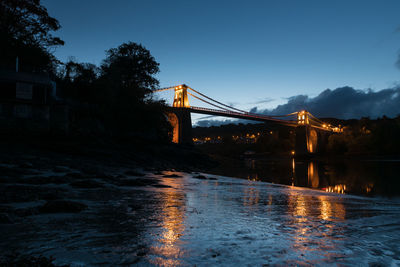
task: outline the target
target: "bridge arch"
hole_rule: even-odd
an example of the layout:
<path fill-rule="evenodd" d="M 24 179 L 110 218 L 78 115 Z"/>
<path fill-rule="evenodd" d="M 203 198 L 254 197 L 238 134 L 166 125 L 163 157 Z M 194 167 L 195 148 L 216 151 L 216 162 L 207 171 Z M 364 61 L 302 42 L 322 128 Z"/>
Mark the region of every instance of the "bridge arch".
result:
<path fill-rule="evenodd" d="M 307 143 L 307 149 L 308 153 L 316 153 L 318 150 L 318 134 L 316 130 L 310 127 L 307 127 L 306 139 Z"/>
<path fill-rule="evenodd" d="M 171 141 L 174 143 L 179 143 L 179 120 L 177 116 L 174 112 L 166 112 L 166 116 L 172 128 L 171 137 Z"/>
<path fill-rule="evenodd" d="M 171 139 L 173 143 L 186 144 L 193 144 L 192 137 L 192 131 L 191 114 L 189 108 L 169 108 L 166 112 L 167 117 L 172 127 L 172 137 Z"/>

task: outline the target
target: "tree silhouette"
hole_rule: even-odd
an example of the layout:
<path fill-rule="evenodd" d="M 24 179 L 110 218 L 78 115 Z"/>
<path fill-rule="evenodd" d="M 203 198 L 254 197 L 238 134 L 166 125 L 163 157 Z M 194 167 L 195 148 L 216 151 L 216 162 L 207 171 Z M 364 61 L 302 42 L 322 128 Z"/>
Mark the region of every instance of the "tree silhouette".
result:
<path fill-rule="evenodd" d="M 120 133 L 127 132 L 153 131 L 165 127 L 164 119 L 161 111 L 162 103 L 156 103 L 150 99 L 151 89 L 157 88 L 159 82 L 154 76 L 159 70 L 159 65 L 149 51 L 141 45 L 132 42 L 124 43 L 117 47 L 108 50 L 106 59 L 102 62 L 100 79 L 102 95 L 101 94 L 104 111 L 104 114 L 109 126 Z"/>
<path fill-rule="evenodd" d="M 151 97 L 152 89 L 157 88 L 159 83 L 154 76 L 159 70 L 158 64 L 148 50 L 139 44 L 129 42 L 122 44 L 116 48 L 108 49 L 106 57 L 99 68 L 92 64 L 70 61 L 64 64 L 57 81 L 58 87 L 62 91 L 64 96 L 79 106 L 85 104 L 89 111 L 79 108 L 76 119 L 83 118 L 87 120 L 88 113 L 94 119 L 103 123 L 106 131 L 116 136 L 143 136 L 166 141 L 170 127 L 163 113 L 165 103 L 161 101 L 154 101 Z"/>
<path fill-rule="evenodd" d="M 98 90 L 98 81 L 100 69 L 96 65 L 88 63 L 78 63 L 73 61 L 69 61 L 63 65 L 65 66 L 60 73 L 59 71 L 58 88 L 61 92 L 62 96 L 78 101 L 86 103 L 92 103 L 96 102 Z"/>
<path fill-rule="evenodd" d="M 40 4 L 40 0 L 2 0 L 0 3 L 0 49 L 1 67 L 8 68 L 14 65 L 16 56 L 18 56 L 23 69 L 29 71 L 41 71 L 54 72 L 56 60 L 49 50 L 52 47 L 65 44 L 60 38 L 53 36 L 51 32 L 59 29 L 60 25 L 58 21 L 49 15 L 46 8 Z"/>
<path fill-rule="evenodd" d="M 124 95 L 124 94 L 128 95 L 138 101 L 144 101 L 151 92 L 151 89 L 155 89 L 159 84 L 158 80 L 153 76 L 159 72 L 159 65 L 149 51 L 139 44 L 128 42 L 120 45 L 119 47 L 110 49 L 107 52 L 107 57 L 101 65 L 102 79 L 112 87 L 115 93 Z"/>

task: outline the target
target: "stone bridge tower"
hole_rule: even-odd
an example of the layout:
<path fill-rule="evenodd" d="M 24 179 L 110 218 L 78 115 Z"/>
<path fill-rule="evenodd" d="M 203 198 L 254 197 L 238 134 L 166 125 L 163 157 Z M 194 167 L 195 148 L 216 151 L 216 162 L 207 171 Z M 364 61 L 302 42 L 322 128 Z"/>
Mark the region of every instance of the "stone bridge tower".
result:
<path fill-rule="evenodd" d="M 175 92 L 173 104 L 173 107 L 184 108 L 189 108 L 190 106 L 188 100 L 187 90 L 187 86 L 184 84 L 175 87 Z"/>
<path fill-rule="evenodd" d="M 175 91 L 173 104 L 172 108 L 168 109 L 167 114 L 168 119 L 170 123 L 173 128 L 172 135 L 172 142 L 182 144 L 193 144 L 192 137 L 192 126 L 191 119 L 190 106 L 188 100 L 187 87 L 185 84 L 175 87 Z"/>
<path fill-rule="evenodd" d="M 315 128 L 310 125 L 310 119 L 309 112 L 304 110 L 300 112 L 299 111 L 297 119 L 298 125 L 296 128 L 295 151 L 296 155 L 306 155 L 324 152 L 327 144 L 330 133 L 326 131 Z"/>

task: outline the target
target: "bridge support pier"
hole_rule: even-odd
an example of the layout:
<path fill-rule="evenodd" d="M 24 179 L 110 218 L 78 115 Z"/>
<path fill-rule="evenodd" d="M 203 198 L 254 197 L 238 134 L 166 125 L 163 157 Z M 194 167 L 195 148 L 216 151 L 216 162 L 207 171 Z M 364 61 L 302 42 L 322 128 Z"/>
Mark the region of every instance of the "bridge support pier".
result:
<path fill-rule="evenodd" d="M 319 138 L 317 130 L 307 125 L 303 125 L 305 126 L 300 126 L 296 127 L 295 149 L 295 154 L 301 156 L 305 155 L 314 154 L 318 152 L 318 143 Z"/>
<path fill-rule="evenodd" d="M 173 128 L 172 133 L 172 142 L 180 144 L 193 144 L 192 135 L 192 131 L 191 114 L 189 108 L 172 108 L 167 111 L 167 116 L 170 123 Z"/>
<path fill-rule="evenodd" d="M 329 136 L 333 134 L 332 133 L 324 131 L 318 131 L 318 146 L 317 144 L 318 149 L 318 153 L 322 153 L 326 152 L 326 150 L 328 142 Z"/>
<path fill-rule="evenodd" d="M 301 156 L 325 152 L 329 137 L 332 133 L 330 132 L 319 130 L 312 127 L 313 126 L 306 125 L 302 126 L 298 126 L 295 131 L 296 135 L 295 142 L 295 154 Z"/>

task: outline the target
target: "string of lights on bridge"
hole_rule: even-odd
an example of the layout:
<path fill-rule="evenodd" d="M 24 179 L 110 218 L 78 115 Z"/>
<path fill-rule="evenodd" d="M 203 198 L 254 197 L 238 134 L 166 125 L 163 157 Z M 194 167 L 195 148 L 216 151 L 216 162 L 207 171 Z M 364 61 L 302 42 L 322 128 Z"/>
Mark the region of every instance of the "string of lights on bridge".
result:
<path fill-rule="evenodd" d="M 310 126 L 324 131 L 335 132 L 342 132 L 343 130 L 340 126 L 336 126 L 323 122 L 307 111 L 304 110 L 283 115 L 276 115 L 270 116 L 262 114 L 251 113 L 225 104 L 205 95 L 190 87 L 184 84 L 168 87 L 155 90 L 152 92 L 160 92 L 169 90 L 173 90 L 175 91 L 173 107 L 178 108 L 187 108 L 196 113 L 203 113 L 218 116 L 225 116 L 252 120 L 276 122 L 282 124 L 293 127 L 304 126 Z M 204 103 L 213 107 L 213 109 L 209 108 L 189 106 L 188 95 Z"/>

